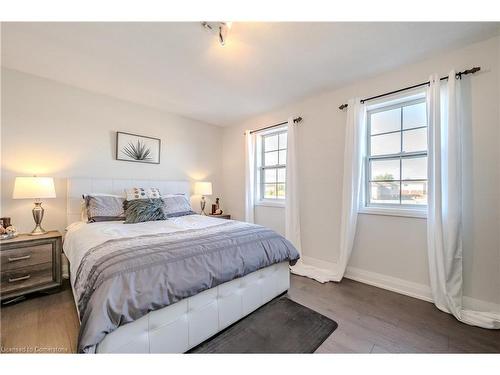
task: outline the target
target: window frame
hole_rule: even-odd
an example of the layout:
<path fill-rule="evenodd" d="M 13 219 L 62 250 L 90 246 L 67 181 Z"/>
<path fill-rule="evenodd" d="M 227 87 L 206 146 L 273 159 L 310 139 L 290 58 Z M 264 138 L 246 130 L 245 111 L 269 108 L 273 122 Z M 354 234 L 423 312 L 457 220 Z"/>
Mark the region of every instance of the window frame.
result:
<path fill-rule="evenodd" d="M 262 132 L 257 139 L 257 149 L 255 154 L 259 156 L 256 159 L 256 171 L 255 192 L 256 199 L 254 204 L 258 206 L 284 207 L 286 198 L 286 177 L 283 183 L 285 186 L 285 198 L 264 198 L 265 186 L 265 171 L 271 169 L 286 169 L 286 160 L 284 164 L 278 164 L 270 166 L 264 166 L 265 154 L 266 153 L 265 146 L 265 138 L 273 136 L 278 136 L 278 149 L 267 152 L 278 152 L 278 163 L 279 161 L 279 151 L 285 150 L 288 152 L 287 148 L 280 148 L 279 141 L 279 134 L 287 134 L 288 130 L 286 126 Z M 277 180 L 276 187 L 279 183 Z"/>
<path fill-rule="evenodd" d="M 403 143 L 403 136 L 405 132 L 420 129 L 425 129 L 430 130 L 428 124 L 408 129 L 403 129 L 403 108 L 409 106 L 426 102 L 425 94 L 415 97 L 415 95 L 401 96 L 396 101 L 392 100 L 385 104 L 382 101 L 372 108 L 367 110 L 366 117 L 366 153 L 364 163 L 364 172 L 363 176 L 364 180 L 362 198 L 359 209 L 361 213 L 423 218 L 427 218 L 427 209 L 428 205 L 422 205 L 402 204 L 402 186 L 403 182 L 420 182 L 425 181 L 429 182 L 429 177 L 427 173 L 427 179 L 416 179 L 402 180 L 402 168 L 403 160 L 422 157 L 428 157 L 428 143 L 426 151 L 406 152 L 402 151 Z M 400 129 L 387 132 L 379 133 L 375 136 L 400 133 L 400 152 L 398 153 L 371 156 L 371 116 L 376 113 L 392 110 L 392 109 L 401 108 Z M 372 178 L 371 177 L 371 162 L 380 160 L 399 160 L 400 177 L 396 180 L 380 180 L 380 182 L 387 182 L 392 181 L 399 182 L 400 186 L 399 199 L 400 204 L 382 203 L 371 203 L 370 200 Z"/>

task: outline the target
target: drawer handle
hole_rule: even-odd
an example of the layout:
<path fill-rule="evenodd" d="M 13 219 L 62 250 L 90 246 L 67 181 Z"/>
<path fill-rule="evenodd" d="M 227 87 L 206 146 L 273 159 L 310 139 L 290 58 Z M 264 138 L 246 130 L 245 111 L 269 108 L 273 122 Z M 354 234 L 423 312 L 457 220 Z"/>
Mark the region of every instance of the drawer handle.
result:
<path fill-rule="evenodd" d="M 8 281 L 9 283 L 21 281 L 29 279 L 32 276 L 28 274 L 28 275 L 16 278 L 9 278 Z"/>
<path fill-rule="evenodd" d="M 31 258 L 31 255 L 25 255 L 27 256 L 13 257 L 9 257 L 8 260 L 9 262 L 13 262 L 22 260 L 26 260 Z"/>

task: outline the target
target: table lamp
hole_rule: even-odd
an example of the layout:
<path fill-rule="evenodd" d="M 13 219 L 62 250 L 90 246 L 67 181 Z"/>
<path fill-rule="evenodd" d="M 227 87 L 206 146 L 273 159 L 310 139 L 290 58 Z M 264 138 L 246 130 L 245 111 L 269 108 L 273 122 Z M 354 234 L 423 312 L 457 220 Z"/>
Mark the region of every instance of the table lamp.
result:
<path fill-rule="evenodd" d="M 195 194 L 198 195 L 202 195 L 200 203 L 201 209 L 201 213 L 202 215 L 206 215 L 205 210 L 206 205 L 205 196 L 209 196 L 212 195 L 212 183 L 210 182 L 196 182 L 195 185 Z"/>
<path fill-rule="evenodd" d="M 54 198 L 56 197 L 54 185 L 54 181 L 52 177 L 34 177 L 16 177 L 13 194 L 13 199 L 34 199 L 35 206 L 32 211 L 34 220 L 36 225 L 32 232 L 29 234 L 34 235 L 41 235 L 47 232 L 40 226 L 44 215 L 44 211 L 41 200 L 43 198 Z"/>

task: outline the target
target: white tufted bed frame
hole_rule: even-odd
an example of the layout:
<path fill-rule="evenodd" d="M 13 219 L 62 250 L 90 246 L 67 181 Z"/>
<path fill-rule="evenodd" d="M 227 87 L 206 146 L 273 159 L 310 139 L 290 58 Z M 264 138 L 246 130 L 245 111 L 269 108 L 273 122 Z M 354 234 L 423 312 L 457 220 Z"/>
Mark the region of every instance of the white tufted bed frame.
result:
<path fill-rule="evenodd" d="M 120 327 L 106 336 L 97 347 L 97 353 L 183 353 L 196 346 L 284 292 L 289 288 L 289 271 L 288 262 L 283 262 L 256 271 L 241 278 L 235 279 L 163 308 L 152 312 L 133 322 Z M 136 186 L 159 188 L 162 194 L 190 193 L 190 183 L 185 181 L 74 178 L 68 179 L 67 196 L 67 224 L 81 220 L 81 194 L 94 193 L 123 194 L 124 189 Z"/>

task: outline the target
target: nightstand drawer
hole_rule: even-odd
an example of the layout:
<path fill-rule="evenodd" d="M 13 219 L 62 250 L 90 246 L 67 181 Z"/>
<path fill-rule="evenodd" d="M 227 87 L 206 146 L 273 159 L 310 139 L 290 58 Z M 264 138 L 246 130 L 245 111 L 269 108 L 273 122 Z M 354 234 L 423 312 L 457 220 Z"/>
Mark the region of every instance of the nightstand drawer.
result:
<path fill-rule="evenodd" d="M 40 245 L 21 247 L 9 250 L 2 251 L 1 256 L 1 270 L 3 271 L 12 270 L 29 266 L 51 262 L 52 260 L 53 244 L 42 244 Z"/>
<path fill-rule="evenodd" d="M 46 262 L 48 263 L 39 264 L 27 267 L 1 272 L 1 286 L 2 294 L 7 294 L 10 292 L 33 287 L 49 283 L 53 281 L 53 267 L 52 262 Z"/>

